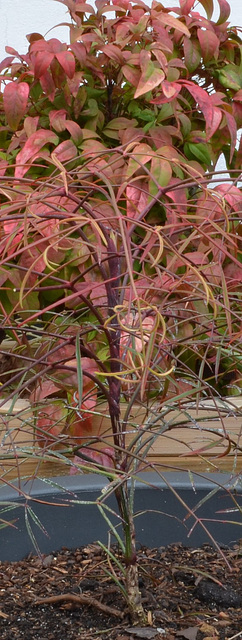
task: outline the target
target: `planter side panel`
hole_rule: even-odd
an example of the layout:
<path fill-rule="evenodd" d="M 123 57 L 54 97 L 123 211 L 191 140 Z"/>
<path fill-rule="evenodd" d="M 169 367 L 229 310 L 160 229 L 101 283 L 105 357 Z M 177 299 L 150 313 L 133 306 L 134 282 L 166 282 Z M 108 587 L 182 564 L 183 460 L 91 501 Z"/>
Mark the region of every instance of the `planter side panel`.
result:
<path fill-rule="evenodd" d="M 203 500 L 216 486 L 211 479 L 201 478 L 196 479 L 196 493 L 186 472 L 164 474 L 164 482 L 154 474 L 144 474 L 145 483 L 150 482 L 149 486 L 141 482 L 137 483 L 135 502 L 137 541 L 150 547 L 162 546 L 176 542 L 180 542 L 187 546 L 196 547 L 206 542 L 212 542 L 212 537 L 220 544 L 231 545 L 241 537 L 241 511 L 235 510 L 235 504 L 226 489 L 230 480 L 223 474 L 214 474 L 213 480 L 222 487 L 206 501 Z M 0 530 L 0 561 L 20 560 L 31 552 L 36 552 L 26 528 L 25 516 L 29 505 L 39 519 L 48 535 L 41 531 L 33 520 L 29 511 L 29 519 L 41 553 L 47 554 L 63 547 L 73 548 L 97 541 L 107 542 L 107 526 L 94 503 L 100 495 L 102 489 L 108 482 L 98 480 L 95 475 L 77 477 L 55 478 L 56 484 L 64 488 L 56 488 L 39 481 L 30 484 L 28 500 L 18 495 L 18 490 L 4 488 L 0 493 L 0 500 L 7 503 L 15 503 L 17 508 L 7 514 L 9 522 L 14 521 L 14 527 L 8 526 Z M 202 500 L 202 504 L 196 512 L 196 516 L 202 519 L 202 525 L 198 522 L 194 528 L 195 520 L 193 516 L 187 517 L 189 510 L 195 507 Z M 242 486 L 236 489 L 236 500 L 242 504 Z M 115 512 L 117 507 L 113 498 L 108 504 Z M 70 500 L 84 501 L 90 504 L 70 504 Z M 28 495 L 28 482 L 23 486 L 25 495 Z M 0 517 L 7 519 L 4 512 Z M 114 516 L 113 520 L 116 525 L 118 521 Z M 167 481 L 173 489 L 167 488 Z M 238 523 L 232 525 L 230 521 Z M 209 533 L 204 530 L 205 525 Z"/>

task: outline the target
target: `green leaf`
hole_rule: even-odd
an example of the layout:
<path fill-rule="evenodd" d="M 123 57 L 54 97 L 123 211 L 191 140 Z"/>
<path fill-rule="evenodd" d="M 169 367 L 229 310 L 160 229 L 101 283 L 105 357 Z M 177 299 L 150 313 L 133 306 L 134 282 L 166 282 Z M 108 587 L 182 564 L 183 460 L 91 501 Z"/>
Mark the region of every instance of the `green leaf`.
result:
<path fill-rule="evenodd" d="M 185 143 L 184 147 L 184 151 L 188 158 L 191 159 L 195 157 L 201 162 L 206 165 L 209 166 L 211 165 L 211 159 L 208 147 L 205 145 L 201 143 L 192 143 L 188 142 L 190 143 Z"/>
<path fill-rule="evenodd" d="M 170 162 L 158 156 L 151 159 L 151 167 L 150 171 L 153 177 L 155 178 L 156 182 L 150 180 L 149 186 L 149 190 L 150 194 L 154 196 L 158 190 L 157 182 L 160 187 L 166 187 L 169 183 L 171 179 L 172 175 L 172 168 Z"/>
<path fill-rule="evenodd" d="M 123 117 L 119 117 L 114 119 L 110 121 L 105 129 L 103 129 L 103 133 L 107 136 L 118 140 L 119 138 L 119 131 L 128 129 L 130 127 L 134 127 L 138 124 L 137 120 Z"/>
<path fill-rule="evenodd" d="M 219 80 L 224 87 L 227 88 L 237 91 L 242 88 L 242 83 L 241 74 L 239 74 L 236 70 L 237 68 L 239 72 L 239 68 L 234 65 L 227 65 L 227 67 L 226 67 L 219 72 Z"/>

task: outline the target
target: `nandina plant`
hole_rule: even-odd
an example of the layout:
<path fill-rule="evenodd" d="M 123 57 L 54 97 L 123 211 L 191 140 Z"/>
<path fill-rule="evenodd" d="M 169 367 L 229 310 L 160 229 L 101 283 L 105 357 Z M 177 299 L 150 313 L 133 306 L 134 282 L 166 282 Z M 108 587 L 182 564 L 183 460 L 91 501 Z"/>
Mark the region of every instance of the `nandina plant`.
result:
<path fill-rule="evenodd" d="M 220 17 L 216 23 L 212 19 L 213 3 L 201 2 L 207 12 L 206 19 L 193 9 L 193 2 L 188 0 L 169 11 L 155 1 L 150 8 L 142 2 L 134 4 L 122 2 L 112 6 L 114 17 L 104 16 L 111 5 L 96 1 L 96 8 L 69 1 L 71 42 L 67 46 L 56 39 L 45 40 L 39 33 L 29 36 L 29 52 L 23 56 L 7 46 L 8 57 L 2 62 L 1 165 L 1 219 L 0 264 L 2 325 L 13 342 L 14 372 L 2 378 L 2 402 L 18 394 L 29 398 L 34 410 L 36 438 L 45 456 L 56 450 L 76 454 L 75 468 L 93 469 L 110 477 L 110 492 L 115 492 L 125 540 L 118 539 L 124 552 L 124 590 L 133 622 L 146 621 L 138 586 L 133 509 L 133 491 L 129 490 L 128 479 L 133 487 L 138 468 L 147 468 L 147 452 L 158 432 L 151 403 L 176 405 L 203 396 L 219 397 L 222 392 L 237 393 L 241 386 L 240 309 L 241 258 L 239 254 L 241 191 L 238 185 L 241 149 L 236 147 L 237 130 L 241 125 L 240 37 L 228 24 L 229 6 L 225 0 L 220 0 Z M 92 436 L 92 416 L 105 398 L 111 423 L 111 447 L 103 434 Z M 131 444 L 127 444 L 127 425 L 136 402 L 146 408 L 145 421 L 136 428 Z M 228 167 L 223 184 L 216 177 L 215 165 L 222 152 Z M 128 404 L 123 418 L 121 412 L 125 399 Z M 163 420 L 162 432 L 172 427 Z M 108 522 L 108 512 L 100 505 Z"/>

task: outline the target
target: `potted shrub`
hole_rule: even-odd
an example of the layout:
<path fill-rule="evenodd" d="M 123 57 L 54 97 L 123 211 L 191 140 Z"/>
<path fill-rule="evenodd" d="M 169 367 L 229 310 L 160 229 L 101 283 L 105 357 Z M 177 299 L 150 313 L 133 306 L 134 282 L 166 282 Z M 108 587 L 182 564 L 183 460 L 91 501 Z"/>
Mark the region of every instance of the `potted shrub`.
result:
<path fill-rule="evenodd" d="M 123 550 L 125 594 L 133 623 L 147 623 L 140 596 L 136 555 L 133 503 L 134 486 L 142 471 L 152 468 L 147 455 L 156 438 L 187 425 L 200 432 L 205 416 L 195 413 L 200 400 L 209 400 L 223 421 L 202 429 L 210 438 L 194 448 L 197 454 L 209 456 L 214 444 L 211 434 L 224 443 L 223 455 L 233 448 L 237 455 L 241 450 L 239 442 L 225 430 L 220 402 L 223 396 L 233 396 L 225 408 L 227 414 L 241 389 L 240 304 L 241 263 L 239 256 L 241 193 L 239 185 L 241 151 L 236 148 L 237 129 L 241 126 L 240 39 L 236 30 L 228 27 L 228 4 L 220 2 L 221 14 L 216 24 L 211 18 L 212 2 L 206 18 L 192 11 L 193 2 L 180 2 L 176 16 L 157 2 L 149 8 L 142 2 L 113 4 L 114 18 L 104 17 L 110 6 L 97 1 L 96 7 L 65 1 L 71 16 L 69 45 L 37 33 L 29 35 L 29 52 L 23 56 L 7 46 L 8 57 L 1 64 L 3 91 L 2 102 L 1 151 L 1 239 L 2 329 L 13 342 L 10 356 L 15 359 L 11 376 L 2 372 L 1 403 L 16 402 L 16 397 L 29 401 L 33 414 L 34 446 L 14 451 L 17 459 L 24 455 L 47 460 L 59 459 L 75 471 L 93 471 L 110 479 L 104 498 L 115 495 L 123 528 L 124 542 L 114 527 L 105 498 L 97 505 Z M 223 152 L 228 166 L 222 185 L 216 174 L 216 162 Z M 110 427 L 93 429 L 93 416 L 109 415 Z M 217 489 L 225 484 L 217 479 Z"/>

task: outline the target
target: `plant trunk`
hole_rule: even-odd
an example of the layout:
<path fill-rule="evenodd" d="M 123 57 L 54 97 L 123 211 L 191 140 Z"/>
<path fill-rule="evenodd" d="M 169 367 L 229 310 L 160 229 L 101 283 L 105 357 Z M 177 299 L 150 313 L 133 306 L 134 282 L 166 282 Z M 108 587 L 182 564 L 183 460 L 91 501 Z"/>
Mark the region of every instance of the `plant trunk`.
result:
<path fill-rule="evenodd" d="M 143 607 L 141 593 L 139 589 L 139 578 L 137 560 L 136 545 L 135 530 L 132 503 L 130 499 L 127 483 L 126 481 L 123 486 L 118 487 L 115 493 L 119 508 L 119 511 L 122 518 L 123 528 L 125 543 L 125 586 L 127 602 L 131 621 L 133 625 L 138 625 L 143 626 L 147 624 L 147 617 Z"/>
<path fill-rule="evenodd" d="M 130 617 L 133 625 L 138 625 L 142 626 L 147 624 L 147 617 L 142 604 L 141 598 L 141 594 L 139 588 L 139 581 L 137 561 L 135 564 L 131 564 L 126 567 L 126 585 L 127 599 Z"/>

